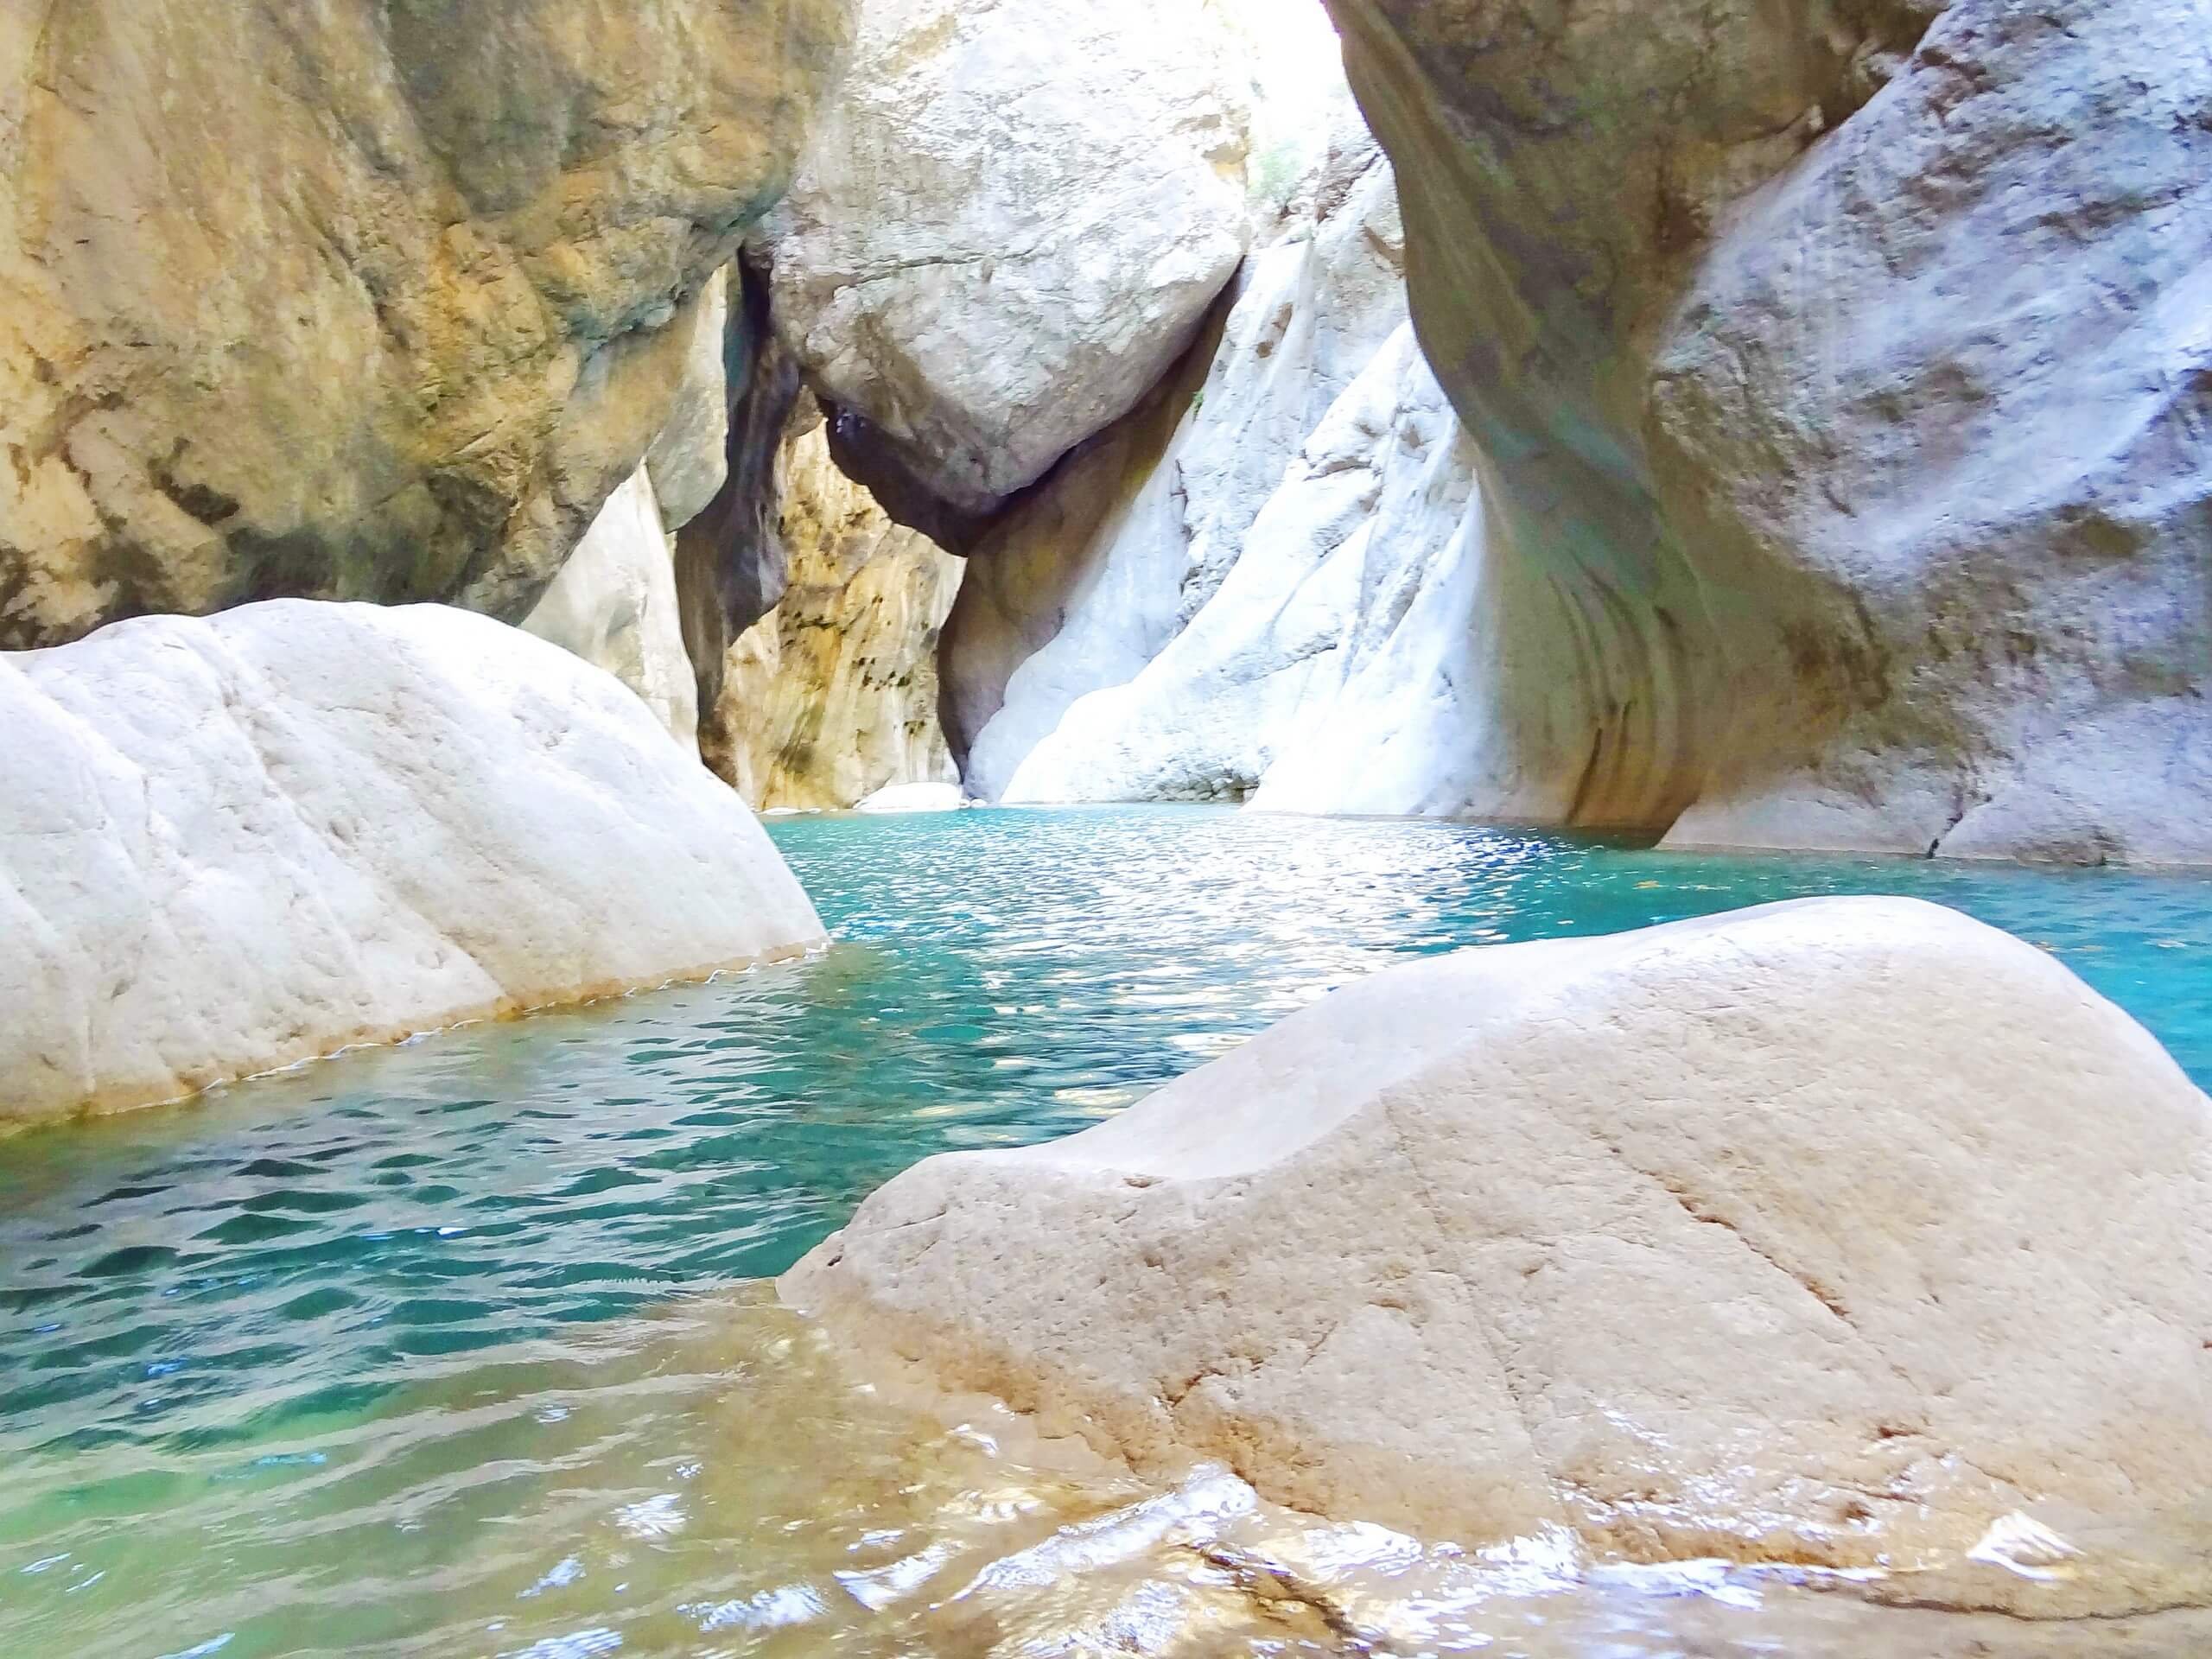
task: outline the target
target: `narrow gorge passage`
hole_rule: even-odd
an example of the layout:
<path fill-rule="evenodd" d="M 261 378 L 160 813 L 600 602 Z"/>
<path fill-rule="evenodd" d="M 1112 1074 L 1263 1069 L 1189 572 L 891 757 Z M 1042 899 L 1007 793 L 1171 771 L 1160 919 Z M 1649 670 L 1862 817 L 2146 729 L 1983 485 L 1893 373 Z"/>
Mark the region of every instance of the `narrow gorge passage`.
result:
<path fill-rule="evenodd" d="M 2212 1627 L 2212 0 L 0 0 L 0 1659 L 2205 1659 Z"/>

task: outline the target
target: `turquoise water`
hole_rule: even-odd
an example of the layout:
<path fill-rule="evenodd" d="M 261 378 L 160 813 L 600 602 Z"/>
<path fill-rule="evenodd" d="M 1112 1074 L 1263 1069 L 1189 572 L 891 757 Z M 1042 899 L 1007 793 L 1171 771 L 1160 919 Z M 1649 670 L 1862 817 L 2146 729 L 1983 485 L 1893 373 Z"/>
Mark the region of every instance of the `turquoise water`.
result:
<path fill-rule="evenodd" d="M 1799 894 L 1891 890 L 1954 904 L 2047 947 L 2155 1030 L 2200 1082 L 2212 1082 L 2212 881 L 1869 861 L 1665 855 L 1461 826 L 1275 819 L 1195 808 L 784 820 L 772 829 L 840 942 L 819 960 L 331 1060 L 176 1108 L 22 1135 L 0 1152 L 0 1653 L 43 1655 L 340 1652 L 709 1652 L 718 1610 L 933 1523 L 924 1512 L 879 1527 L 810 1510 L 806 1496 L 864 1466 L 887 1471 L 871 1503 L 938 1488 L 899 1476 L 901 1420 L 829 1413 L 780 1313 L 723 1299 L 788 1265 L 880 1180 L 933 1150 L 1025 1142 L 1091 1123 L 1341 982 L 1405 956 L 1481 943 L 1605 931 Z M 809 1617 L 792 1651 L 874 1651 L 888 1630 L 855 1600 Z"/>

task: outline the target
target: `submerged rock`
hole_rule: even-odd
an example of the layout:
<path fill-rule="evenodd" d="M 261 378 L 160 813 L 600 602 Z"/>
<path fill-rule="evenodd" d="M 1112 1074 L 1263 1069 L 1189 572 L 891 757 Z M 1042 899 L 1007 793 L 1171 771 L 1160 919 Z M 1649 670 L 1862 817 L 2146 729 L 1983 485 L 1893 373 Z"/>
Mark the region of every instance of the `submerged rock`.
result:
<path fill-rule="evenodd" d="M 478 0 L 459 6 L 416 0 L 75 0 L 11 7 L 0 26 L 0 646 L 59 644 L 114 617 L 150 610 L 205 611 L 283 594 L 393 601 L 450 598 L 512 620 L 526 613 L 588 523 L 663 429 L 694 343 L 709 279 L 787 182 L 813 108 L 849 42 L 849 0 Z"/>
<path fill-rule="evenodd" d="M 458 610 L 270 601 L 206 620 L 129 620 L 70 646 L 0 658 L 0 1125 L 172 1098 L 228 1078 L 458 1020 L 588 998 L 802 951 L 823 937 L 812 907 L 748 811 L 613 678 L 519 631 Z"/>
<path fill-rule="evenodd" d="M 842 94 L 825 108 L 791 194 L 763 229 L 772 257 L 775 324 L 823 397 L 868 423 L 894 467 L 955 509 L 987 512 L 1136 404 L 1185 347 L 1245 250 L 1246 97 L 1224 71 L 1235 58 L 1212 13 L 1189 0 L 871 0 Z"/>
<path fill-rule="evenodd" d="M 1514 569 L 1491 600 L 1482 747 L 1491 758 L 1471 810 L 1669 830 L 1678 842 L 2179 862 L 2212 858 L 2212 64 L 2203 0 L 1332 0 L 1360 100 L 1397 166 L 1414 313 L 1429 359 L 1484 454 L 1489 558 Z"/>
<path fill-rule="evenodd" d="M 937 1157 L 892 1181 L 781 1285 L 873 1355 L 912 1360 L 938 1388 L 988 1392 L 1151 1470 L 1218 1457 L 1275 1501 L 1475 1545 L 1563 1528 L 1595 1554 L 1644 1561 L 1700 1556 L 1844 1568 L 1930 1569 L 1929 1599 L 2028 1611 L 2120 1611 L 2212 1596 L 2202 1562 L 2072 1559 L 2040 1578 L 1983 1564 L 1993 1527 L 2019 1511 L 2127 1524 L 2199 1501 L 2212 1484 L 2212 1106 L 2145 1031 L 2044 953 L 1952 912 L 1904 899 L 1793 902 L 1606 938 L 1503 946 L 1410 964 L 1347 988 L 1096 1129 L 1041 1147 Z"/>

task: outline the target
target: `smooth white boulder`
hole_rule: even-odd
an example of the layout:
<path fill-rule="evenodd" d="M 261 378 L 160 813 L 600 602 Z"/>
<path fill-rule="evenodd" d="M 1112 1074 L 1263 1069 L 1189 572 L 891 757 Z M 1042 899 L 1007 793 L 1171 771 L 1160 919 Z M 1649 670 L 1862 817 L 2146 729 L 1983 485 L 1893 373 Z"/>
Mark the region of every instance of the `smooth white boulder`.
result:
<path fill-rule="evenodd" d="M 168 1099 L 245 1074 L 460 1020 L 606 995 L 802 952 L 823 938 L 812 906 L 747 808 L 668 735 L 631 690 L 558 648 L 482 616 L 436 607 L 379 607 L 284 601 L 249 606 L 207 620 L 162 618 L 118 622 L 74 645 L 0 658 L 0 1126 Z"/>
<path fill-rule="evenodd" d="M 1150 1470 L 1219 1458 L 1272 1498 L 1342 1520 L 1376 1520 L 1472 1546 L 1560 1527 L 1597 1553 L 1643 1560 L 1708 1556 L 1849 1567 L 1957 1566 L 2015 1510 L 2125 1522 L 2193 1503 L 2212 1487 L 2212 1105 L 2142 1027 L 2036 949 L 1948 910 L 1904 899 L 1836 899 L 1781 905 L 1614 937 L 1498 947 L 1412 963 L 1343 989 L 1097 1128 L 1037 1148 L 939 1156 L 894 1179 L 782 1281 L 782 1292 L 874 1353 L 914 1361 L 938 1387 L 990 1393 Z M 2156 1605 L 2203 1562 L 2060 1575 L 2069 1609 Z M 1994 1568 L 1952 1596 L 2031 1607 L 2046 1588 Z"/>
<path fill-rule="evenodd" d="M 1176 0 L 871 0 L 842 92 L 823 112 L 791 193 L 760 233 L 772 259 L 775 326 L 824 397 L 871 421 L 918 477 L 945 501 L 977 512 L 1033 481 L 1064 454 L 1131 409 L 1182 353 L 1243 254 L 1249 233 L 1243 191 L 1249 90 L 1237 85 L 1229 37 L 1208 8 Z"/>
<path fill-rule="evenodd" d="M 650 467 L 643 466 L 609 498 L 595 521 L 521 626 L 614 675 L 639 696 L 678 743 L 696 747 L 699 720 L 696 679 L 683 639 L 672 555 Z"/>

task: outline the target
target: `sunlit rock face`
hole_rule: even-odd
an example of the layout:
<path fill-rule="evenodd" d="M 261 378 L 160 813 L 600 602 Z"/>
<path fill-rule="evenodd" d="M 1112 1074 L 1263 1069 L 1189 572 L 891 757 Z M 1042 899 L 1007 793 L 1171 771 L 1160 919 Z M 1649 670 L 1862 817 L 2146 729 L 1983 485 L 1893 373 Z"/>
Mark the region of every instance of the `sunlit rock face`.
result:
<path fill-rule="evenodd" d="M 850 39 L 848 0 L 477 0 L 470 4 L 273 0 L 29 0 L 0 20 L 0 442 L 14 461 L 0 470 L 0 645 L 53 644 L 135 611 L 206 611 L 271 594 L 453 600 L 519 618 L 668 421 L 709 278 L 786 184 L 810 114 Z"/>
<path fill-rule="evenodd" d="M 1136 404 L 1188 345 L 1206 308 L 1234 271 L 1245 247 L 1246 93 L 1234 78 L 1235 54 L 1211 8 L 1180 0 L 874 0 L 862 12 L 860 41 L 842 94 L 824 111 L 798 182 L 767 227 L 776 326 L 823 397 L 869 424 L 873 441 L 918 490 L 968 512 L 987 512 Z"/>
<path fill-rule="evenodd" d="M 642 699 L 672 736 L 687 747 L 696 745 L 699 721 L 695 678 L 682 635 L 671 551 L 649 467 L 642 467 L 611 498 L 522 626 L 617 677 Z"/>
<path fill-rule="evenodd" d="M 1006 800 L 1244 799 L 1315 811 L 1451 812 L 1484 795 L 1484 553 L 1473 450 L 1410 335 L 1402 270 L 1402 236 L 1390 168 L 1339 84 L 1328 143 L 1291 197 L 1274 239 L 1249 260 L 1210 364 L 1052 476 L 980 543 L 946 639 L 947 709 L 974 792 Z"/>
<path fill-rule="evenodd" d="M 1676 842 L 2148 861 L 2212 859 L 2212 336 L 2203 325 L 2212 255 L 2212 72 L 2202 0 L 2075 0 L 2031 9 L 1989 0 L 1688 3 L 1332 0 L 1361 102 L 1398 167 L 1414 313 L 1428 356 L 1482 454 L 1492 559 L 1509 568 L 1489 626 L 1516 645 L 1494 677 L 1487 744 L 1519 801 L 1575 821 L 1670 827 Z"/>
<path fill-rule="evenodd" d="M 2212 1462 L 2212 1106 L 2146 1033 L 2040 950 L 1947 910 L 1902 899 L 1801 901 L 1605 938 L 1497 947 L 1402 966 L 1338 992 L 1098 1128 L 1041 1147 L 937 1157 L 892 1181 L 781 1283 L 785 1299 L 823 1317 L 876 1364 L 906 1362 L 944 1389 L 987 1392 L 1154 1471 L 1219 1457 L 1269 1497 L 1338 1521 L 1376 1521 L 1472 1547 L 1552 1531 L 1604 1560 L 1726 1559 L 1892 1572 L 1885 1596 L 2035 1614 L 2113 1613 L 2212 1599 L 2212 1568 L 2193 1553 L 2158 1550 L 2158 1521 L 2202 1500 Z"/>
<path fill-rule="evenodd" d="M 1481 631 L 1474 610 L 1480 531 L 1467 524 L 1474 500 L 1472 460 L 1450 407 L 1403 325 L 1297 448 L 1275 491 L 1236 543 L 1237 555 L 1212 594 L 1132 680 L 1081 696 L 1011 772 L 1001 797 L 1013 803 L 1102 800 L 1232 800 L 1317 811 L 1447 812 L 1457 803 L 1445 792 L 1472 739 L 1471 711 L 1436 663 L 1470 656 Z M 1017 719 L 1042 666 L 1033 658 L 1009 689 L 1009 706 Z M 1008 722 L 987 731 L 978 751 L 988 768 Z M 1081 636 L 1064 632 L 1046 652 L 1058 654 Z"/>
<path fill-rule="evenodd" d="M 787 584 L 775 608 L 732 645 L 702 747 L 710 763 L 757 808 L 849 808 L 890 789 L 933 785 L 959 797 L 958 777 L 938 720 L 938 636 L 962 579 L 963 565 L 916 531 L 893 524 L 867 490 L 842 474 L 830 451 L 826 423 L 810 396 L 803 397 L 778 459 L 783 493 L 778 539 L 788 563 Z"/>
<path fill-rule="evenodd" d="M 283 601 L 240 607 L 208 620 L 161 617 L 119 623 L 70 646 L 0 657 L 0 1125 L 172 1098 L 222 1080 L 469 1018 L 606 995 L 802 950 L 823 936 L 810 905 L 742 803 L 667 734 L 634 692 L 564 651 L 484 617 L 438 607 L 380 607 Z"/>

